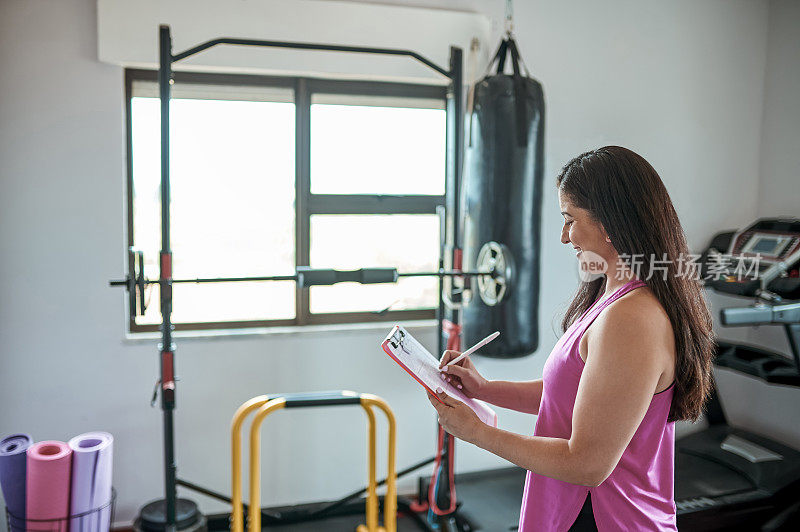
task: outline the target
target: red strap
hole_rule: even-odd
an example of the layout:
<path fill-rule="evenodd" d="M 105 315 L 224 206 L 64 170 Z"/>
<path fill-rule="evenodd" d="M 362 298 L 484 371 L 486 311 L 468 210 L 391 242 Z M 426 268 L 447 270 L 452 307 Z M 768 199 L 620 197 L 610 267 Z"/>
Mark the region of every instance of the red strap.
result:
<path fill-rule="evenodd" d="M 451 436 L 448 439 L 448 469 L 449 473 L 448 478 L 450 490 L 449 496 L 450 502 L 450 506 L 446 511 L 439 508 L 436 502 L 436 495 L 435 491 L 436 481 L 441 465 L 441 461 L 443 446 L 444 430 L 440 425 L 437 449 L 437 456 L 432 477 L 429 484 L 428 499 L 428 503 L 431 510 L 435 514 L 440 516 L 452 514 L 456 510 L 457 504 L 454 480 L 454 469 L 453 465 L 454 449 L 454 442 L 455 438 Z"/>
<path fill-rule="evenodd" d="M 172 279 L 172 254 L 168 253 L 160 252 L 160 262 L 161 278 L 166 279 Z"/>
<path fill-rule="evenodd" d="M 162 355 L 162 373 L 161 384 L 163 390 L 174 390 L 175 386 L 174 377 L 174 373 L 173 352 L 169 351 L 164 351 Z"/>
<path fill-rule="evenodd" d="M 446 349 L 459 351 L 461 344 L 461 326 L 448 320 L 443 320 L 443 325 L 442 330 L 447 336 L 447 342 Z"/>
<path fill-rule="evenodd" d="M 463 250 L 459 248 L 455 248 L 453 251 L 453 266 L 454 270 L 462 270 L 463 258 Z"/>

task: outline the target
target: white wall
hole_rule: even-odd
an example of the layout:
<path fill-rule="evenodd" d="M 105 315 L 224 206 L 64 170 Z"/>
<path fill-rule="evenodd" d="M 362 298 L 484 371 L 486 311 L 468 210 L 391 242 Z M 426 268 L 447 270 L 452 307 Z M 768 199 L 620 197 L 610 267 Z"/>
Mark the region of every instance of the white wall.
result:
<path fill-rule="evenodd" d="M 787 216 L 800 217 L 800 105 L 797 100 L 800 96 L 800 2 L 792 0 L 770 0 L 768 49 L 765 81 L 760 170 L 760 189 L 758 207 L 759 216 L 773 216 L 777 214 Z"/>
<path fill-rule="evenodd" d="M 0 433 L 28 431 L 37 439 L 65 439 L 87 430 L 108 430 L 116 436 L 115 484 L 119 492 L 116 520 L 127 523 L 143 503 L 162 494 L 161 415 L 147 406 L 158 370 L 156 340 L 125 341 L 124 292 L 106 285 L 125 271 L 123 70 L 97 61 L 95 2 L 88 0 L 6 0 L 0 3 L 0 350 Z M 666 182 L 694 250 L 702 248 L 716 231 L 748 224 L 757 214 L 764 80 L 767 67 L 768 3 L 742 0 L 562 2 L 542 0 L 516 3 L 516 29 L 524 59 L 545 88 L 547 104 L 546 175 L 549 183 L 566 160 L 587 149 L 613 142 L 630 147 L 650 160 Z M 433 454 L 434 418 L 422 392 L 376 350 L 386 326 L 267 335 L 178 340 L 177 358 L 179 381 L 176 421 L 179 476 L 229 493 L 229 421 L 237 405 L 252 396 L 267 392 L 349 388 L 385 396 L 396 412 L 399 429 L 399 468 Z M 365 477 L 362 415 L 351 410 L 278 413 L 264 428 L 263 504 L 273 505 L 331 498 L 362 486 Z M 558 242 L 560 219 L 554 190 L 544 196 L 540 349 L 534 356 L 514 361 L 480 360 L 480 369 L 491 378 L 535 379 L 557 338 L 558 316 L 578 282 L 571 253 Z M 470 9 L 500 20 L 504 1 L 426 1 L 389 3 Z M 458 446 L 459 471 L 496 467 L 503 462 L 469 445 Z M 501 411 L 501 427 L 520 432 L 530 432 L 534 418 Z M 206 512 L 224 511 L 225 506 L 192 494 Z M 434 330 L 422 327 L 413 332 L 433 347 Z"/>

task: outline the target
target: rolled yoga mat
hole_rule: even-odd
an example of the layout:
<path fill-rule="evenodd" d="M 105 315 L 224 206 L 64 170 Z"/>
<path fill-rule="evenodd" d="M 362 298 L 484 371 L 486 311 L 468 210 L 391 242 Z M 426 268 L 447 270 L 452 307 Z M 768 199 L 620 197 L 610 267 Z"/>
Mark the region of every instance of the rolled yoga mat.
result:
<path fill-rule="evenodd" d="M 26 508 L 25 504 L 26 490 L 26 463 L 27 459 L 26 452 L 33 442 L 32 438 L 26 434 L 14 434 L 0 440 L 0 485 L 9 515 L 9 526 L 11 532 L 25 532 Z"/>
<path fill-rule="evenodd" d="M 113 436 L 105 432 L 89 432 L 72 438 L 68 443 L 73 453 L 71 491 L 71 515 L 74 516 L 88 512 L 85 516 L 71 518 L 70 532 L 108 532 L 110 528 L 112 488 Z M 103 509 L 95 513 L 91 510 Z"/>
<path fill-rule="evenodd" d="M 26 497 L 27 495 L 26 514 L 29 529 L 47 530 L 51 532 L 67 532 L 69 523 L 70 477 L 71 471 L 72 451 L 66 443 L 59 441 L 44 441 L 32 445 L 27 451 Z M 54 520 L 49 522 L 39 522 L 31 520 Z"/>

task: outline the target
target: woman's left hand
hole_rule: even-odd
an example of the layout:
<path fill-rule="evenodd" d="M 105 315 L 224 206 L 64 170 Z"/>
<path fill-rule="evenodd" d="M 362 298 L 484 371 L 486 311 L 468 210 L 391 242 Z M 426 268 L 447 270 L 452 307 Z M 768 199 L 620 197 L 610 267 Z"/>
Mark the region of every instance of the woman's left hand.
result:
<path fill-rule="evenodd" d="M 429 400 L 438 413 L 438 422 L 448 433 L 455 437 L 468 442 L 472 442 L 483 424 L 473 410 L 460 401 L 450 397 L 438 387 L 436 396 L 427 391 Z"/>

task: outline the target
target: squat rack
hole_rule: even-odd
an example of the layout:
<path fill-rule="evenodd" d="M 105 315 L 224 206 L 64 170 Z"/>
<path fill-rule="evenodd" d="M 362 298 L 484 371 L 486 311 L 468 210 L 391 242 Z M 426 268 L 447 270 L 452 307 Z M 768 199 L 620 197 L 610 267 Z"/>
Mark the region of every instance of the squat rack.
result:
<path fill-rule="evenodd" d="M 173 341 L 172 304 L 172 285 L 176 282 L 209 282 L 257 280 L 298 280 L 303 286 L 303 277 L 298 269 L 298 275 L 252 278 L 175 280 L 172 276 L 172 257 L 170 237 L 170 108 L 172 73 L 172 64 L 220 44 L 325 51 L 347 52 L 410 57 L 449 79 L 446 104 L 446 167 L 443 245 L 440 249 L 439 268 L 437 272 L 405 274 L 378 272 L 386 280 L 373 282 L 390 282 L 386 275 L 401 276 L 437 276 L 439 280 L 439 303 L 437 311 L 439 354 L 444 350 L 443 327 L 445 318 L 458 325 L 460 316 L 457 308 L 446 308 L 443 299 L 444 277 L 487 275 L 485 272 L 461 272 L 461 207 L 459 195 L 462 177 L 464 113 L 463 96 L 463 50 L 454 46 L 450 47 L 449 68 L 445 69 L 413 51 L 394 49 L 231 38 L 220 38 L 211 40 L 176 54 L 172 53 L 171 29 L 167 24 L 159 27 L 159 65 L 158 78 L 161 120 L 161 249 L 159 255 L 160 272 L 158 281 L 146 281 L 130 272 L 126 281 L 111 281 L 111 286 L 126 286 L 132 294 L 146 283 L 160 284 L 160 311 L 162 315 L 160 353 L 160 383 L 163 424 L 166 530 L 172 532 L 176 530 L 176 485 L 180 483 L 190 487 L 194 486 L 176 479 L 173 414 L 176 404 L 176 389 L 174 363 L 175 345 Z M 321 272 L 306 270 L 305 286 L 353 280 L 340 275 L 354 272 L 339 272 L 331 278 L 331 271 Z M 448 298 L 452 301 L 459 301 L 460 295 L 450 284 Z M 437 494 L 447 498 L 448 488 L 444 483 Z M 455 271 L 444 271 L 447 256 Z M 443 460 L 445 467 L 441 478 L 448 480 L 447 460 Z M 447 439 L 451 436 L 445 433 L 444 459 L 448 450 Z"/>

